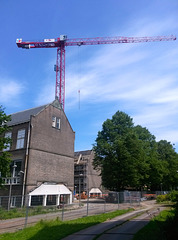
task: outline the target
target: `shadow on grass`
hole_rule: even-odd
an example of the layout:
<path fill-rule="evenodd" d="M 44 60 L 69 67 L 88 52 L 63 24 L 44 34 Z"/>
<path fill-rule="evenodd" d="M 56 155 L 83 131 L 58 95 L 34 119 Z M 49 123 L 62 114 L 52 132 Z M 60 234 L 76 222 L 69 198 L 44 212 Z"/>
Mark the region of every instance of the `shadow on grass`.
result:
<path fill-rule="evenodd" d="M 177 240 L 178 238 L 178 219 L 175 218 L 171 216 L 168 216 L 167 219 L 161 220 L 163 219 L 154 219 L 151 221 L 135 235 L 133 239 L 136 240 Z"/>
<path fill-rule="evenodd" d="M 155 220 L 153 224 L 154 226 L 150 228 L 150 231 L 148 227 L 148 233 L 146 230 L 143 236 L 139 239 L 145 240 L 143 239 L 147 240 L 150 239 L 155 240 L 159 239 L 160 240 L 177 240 L 178 238 L 178 226 L 175 222 L 174 224 L 172 223 L 168 224 L 164 222 Z M 144 237 L 144 236 L 146 232 L 146 235 L 148 236 Z"/>
<path fill-rule="evenodd" d="M 50 226 L 44 222 L 40 223 L 42 228 L 33 236 L 25 239 L 32 240 L 58 240 L 63 238 L 74 233 L 87 228 L 91 226 L 95 225 L 99 223 L 98 221 L 90 223 L 77 223 L 65 222 L 63 223 L 59 221 L 59 223 L 58 225 L 56 221 L 56 225 L 52 226 Z"/>

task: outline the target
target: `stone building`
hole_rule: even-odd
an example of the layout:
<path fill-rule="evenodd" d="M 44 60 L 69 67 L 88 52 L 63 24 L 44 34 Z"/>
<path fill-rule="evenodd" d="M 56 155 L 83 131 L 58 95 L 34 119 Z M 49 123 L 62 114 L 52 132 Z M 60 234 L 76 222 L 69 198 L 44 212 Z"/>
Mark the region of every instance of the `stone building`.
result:
<path fill-rule="evenodd" d="M 11 121 L 7 123 L 12 129 L 4 135 L 12 139 L 12 144 L 8 146 L 6 150 L 10 152 L 12 160 L 11 167 L 11 177 L 4 176 L 4 182 L 5 180 L 4 188 L 0 189 L 0 204 L 3 204 L 3 196 L 9 196 L 10 204 L 12 206 L 24 205 L 25 201 L 25 195 L 30 194 L 30 200 L 29 204 L 31 205 L 31 199 L 34 203 L 33 190 L 37 200 L 37 204 L 41 203 L 44 205 L 53 203 L 54 204 L 58 204 L 63 193 L 58 190 L 67 187 L 70 193 L 66 198 L 66 202 L 70 202 L 74 184 L 74 146 L 75 134 L 58 100 L 56 98 L 52 103 L 20 112 L 15 113 L 11 115 Z M 66 190 L 64 194 L 68 194 Z M 61 185 L 55 187 L 54 185 Z M 49 186 L 53 186 L 50 189 Z"/>
<path fill-rule="evenodd" d="M 86 150 L 88 151 L 81 151 L 75 152 L 74 159 L 74 183 L 75 193 L 79 194 L 84 192 L 90 196 L 91 197 L 95 195 L 96 196 L 101 196 L 102 193 L 100 189 L 101 189 L 101 179 L 100 172 L 94 170 L 92 163 L 94 158 L 94 151 L 90 150 Z"/>

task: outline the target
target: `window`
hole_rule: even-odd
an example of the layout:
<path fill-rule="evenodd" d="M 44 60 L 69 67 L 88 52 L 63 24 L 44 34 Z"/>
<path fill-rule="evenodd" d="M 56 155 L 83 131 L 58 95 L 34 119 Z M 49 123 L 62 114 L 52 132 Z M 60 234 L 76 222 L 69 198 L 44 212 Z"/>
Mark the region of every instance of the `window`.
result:
<path fill-rule="evenodd" d="M 17 138 L 17 142 L 16 149 L 19 149 L 24 147 L 25 132 L 25 129 L 22 129 L 18 131 Z"/>
<path fill-rule="evenodd" d="M 52 127 L 55 127 L 56 123 L 56 117 L 52 117 Z"/>
<path fill-rule="evenodd" d="M 14 197 L 11 197 L 11 207 L 15 207 L 16 205 L 16 196 L 12 196 Z"/>
<path fill-rule="evenodd" d="M 10 150 L 11 145 L 12 144 L 9 143 L 5 144 L 5 148 L 4 151 L 6 151 Z M 7 138 L 11 139 L 12 137 L 12 132 L 8 132 L 6 133 L 5 134 L 5 138 Z"/>
<path fill-rule="evenodd" d="M 60 129 L 60 119 L 58 118 L 56 118 L 56 128 Z"/>
<path fill-rule="evenodd" d="M 13 178 L 18 177 L 20 177 L 20 173 L 22 164 L 22 160 L 15 160 L 14 162 L 13 160 L 10 166 L 10 169 L 11 175 Z"/>
<path fill-rule="evenodd" d="M 60 129 L 60 118 L 54 117 L 53 115 L 52 120 L 52 127 L 59 129 Z"/>

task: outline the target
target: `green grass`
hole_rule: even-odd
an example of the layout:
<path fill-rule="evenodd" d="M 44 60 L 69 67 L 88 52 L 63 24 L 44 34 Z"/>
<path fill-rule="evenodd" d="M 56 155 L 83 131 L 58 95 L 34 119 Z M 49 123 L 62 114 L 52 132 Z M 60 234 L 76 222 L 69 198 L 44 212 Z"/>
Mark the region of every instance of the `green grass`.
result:
<path fill-rule="evenodd" d="M 129 209 L 127 210 L 118 210 L 113 212 L 107 213 L 76 219 L 77 220 L 63 221 L 63 222 L 57 219 L 56 220 L 48 221 L 42 221 L 38 222 L 35 226 L 26 228 L 26 229 L 13 233 L 8 233 L 0 235 L 0 240 L 53 240 L 59 240 L 71 234 L 91 226 L 96 224 L 101 223 L 107 220 L 123 214 L 130 211 L 133 211 L 133 209 Z"/>
<path fill-rule="evenodd" d="M 8 212 L 6 209 L 0 208 L 0 220 L 7 219 L 17 218 L 21 217 L 25 217 L 26 215 L 26 208 L 18 208 L 10 209 Z M 59 211 L 59 210 L 55 208 L 57 207 L 52 207 L 46 208 L 41 206 L 37 206 L 39 207 L 29 208 L 28 212 L 28 216 L 38 215 L 39 214 L 43 214 Z"/>
<path fill-rule="evenodd" d="M 166 210 L 162 211 L 159 215 L 152 220 L 134 236 L 133 240 L 175 240 L 173 239 L 177 240 L 178 238 L 178 220 L 176 216 L 176 209 L 171 209 L 173 210 Z"/>
<path fill-rule="evenodd" d="M 9 219 L 19 217 L 24 217 L 25 215 L 25 209 L 19 209 L 17 210 L 16 208 L 12 209 L 9 211 L 8 211 L 4 209 L 0 208 L 0 220 L 7 219 Z"/>

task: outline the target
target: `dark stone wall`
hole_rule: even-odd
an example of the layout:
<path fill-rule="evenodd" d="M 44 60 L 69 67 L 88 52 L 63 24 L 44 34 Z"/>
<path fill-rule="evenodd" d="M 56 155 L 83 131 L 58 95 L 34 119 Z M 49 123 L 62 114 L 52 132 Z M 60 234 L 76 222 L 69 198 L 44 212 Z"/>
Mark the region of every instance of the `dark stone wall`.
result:
<path fill-rule="evenodd" d="M 54 107 L 51 105 L 48 107 L 36 116 L 31 118 L 31 141 L 30 148 L 35 149 L 39 149 L 43 151 L 49 152 L 66 156 L 74 157 L 74 144 L 75 134 L 72 129 L 63 111 Z M 59 129 L 52 127 L 52 117 L 54 116 L 59 117 L 61 122 L 60 125 L 60 129 Z"/>
<path fill-rule="evenodd" d="M 72 191 L 74 183 L 74 146 L 75 134 L 72 129 L 63 111 L 51 105 L 44 110 L 36 116 L 32 117 L 31 122 L 31 129 L 30 146 L 28 164 L 27 185 L 26 192 L 32 189 L 36 186 L 43 182 L 48 182 L 65 183 Z M 52 117 L 54 116 L 60 118 L 60 129 L 52 127 Z"/>
<path fill-rule="evenodd" d="M 50 182 L 63 183 L 71 189 L 73 189 L 74 181 L 74 161 L 72 157 L 68 157 L 60 155 L 42 151 L 30 149 L 30 152 L 28 164 L 27 185 L 27 191 L 29 191 L 33 189 L 37 186 L 44 182 Z"/>
<path fill-rule="evenodd" d="M 21 170 L 25 172 L 25 159 L 27 159 L 27 176 L 26 180 L 25 195 L 31 190 L 37 187 L 40 183 L 45 182 L 50 182 L 63 183 L 73 191 L 74 179 L 74 146 L 75 134 L 66 116 L 62 110 L 52 105 L 48 105 L 47 107 L 35 116 L 31 117 L 30 126 L 29 123 L 29 122 L 21 124 L 16 125 L 11 127 L 12 135 L 12 143 L 10 152 L 12 156 L 12 160 L 22 160 L 22 166 Z M 19 129 L 25 129 L 25 135 L 24 148 L 16 149 L 17 138 L 17 134 Z M 12 186 L 12 195 L 21 195 L 22 193 L 23 174 L 22 172 L 21 177 L 20 185 Z M 52 127 L 52 117 L 54 116 L 60 118 L 60 129 Z M 9 186 L 5 184 L 4 189 L 0 189 L 0 196 L 8 196 Z M 28 135 L 28 131 L 29 125 L 30 127 L 30 138 L 29 151 L 27 157 L 26 155 L 27 139 Z"/>

